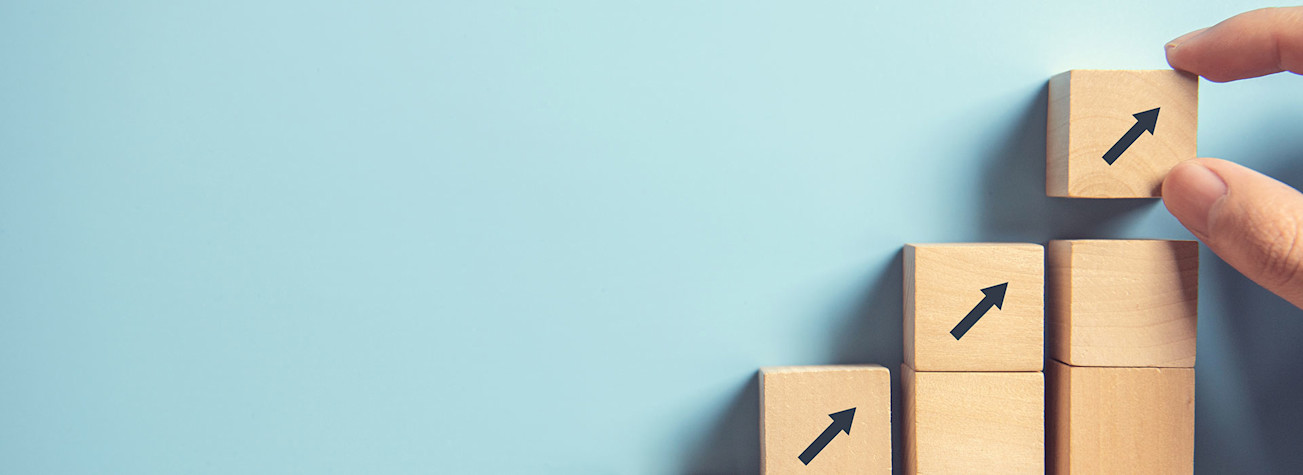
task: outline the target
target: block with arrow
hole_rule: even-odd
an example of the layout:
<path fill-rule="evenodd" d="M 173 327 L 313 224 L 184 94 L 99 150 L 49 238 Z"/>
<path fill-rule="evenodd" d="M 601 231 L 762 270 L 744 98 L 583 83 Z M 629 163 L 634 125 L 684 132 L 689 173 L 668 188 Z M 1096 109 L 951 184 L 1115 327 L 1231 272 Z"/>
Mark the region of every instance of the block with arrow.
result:
<path fill-rule="evenodd" d="M 762 474 L 877 474 L 886 475 L 891 473 L 891 387 L 889 370 L 879 365 L 831 365 L 827 366 L 795 366 L 762 368 L 760 374 L 760 415 Z"/>
<path fill-rule="evenodd" d="M 1085 198 L 1138 198 L 1159 197 L 1161 180 L 1175 164 L 1195 157 L 1196 149 L 1198 86 L 1197 78 L 1186 73 L 1170 70 L 1072 70 L 1053 77 L 1049 84 L 1046 173 L 1046 191 L 1049 196 Z"/>
<path fill-rule="evenodd" d="M 1044 248 L 1038 244 L 1010 243 L 960 243 L 956 244 L 909 244 L 904 248 L 904 336 L 905 362 L 919 371 L 1041 371 L 1043 359 L 1043 326 Z"/>

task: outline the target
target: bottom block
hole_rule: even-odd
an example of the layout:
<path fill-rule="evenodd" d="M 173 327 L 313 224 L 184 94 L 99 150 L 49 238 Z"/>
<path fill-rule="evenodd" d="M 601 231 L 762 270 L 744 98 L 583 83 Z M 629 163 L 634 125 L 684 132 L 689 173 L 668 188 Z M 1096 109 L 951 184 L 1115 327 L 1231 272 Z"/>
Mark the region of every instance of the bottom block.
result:
<path fill-rule="evenodd" d="M 890 374 L 887 369 L 878 365 L 841 365 L 835 366 L 763 367 L 760 372 L 760 425 L 762 474 L 891 474 Z"/>
<path fill-rule="evenodd" d="M 1044 409 L 1045 379 L 1041 372 L 918 372 L 903 364 L 901 382 L 904 396 L 905 442 L 905 473 L 1002 474 L 1043 474 L 1045 453 Z"/>
<path fill-rule="evenodd" d="M 1052 473 L 1061 474 L 1192 474 L 1194 469 L 1194 415 L 1195 376 L 1193 368 L 1076 367 L 1051 359 L 1047 365 L 1049 418 L 1048 429 Z"/>

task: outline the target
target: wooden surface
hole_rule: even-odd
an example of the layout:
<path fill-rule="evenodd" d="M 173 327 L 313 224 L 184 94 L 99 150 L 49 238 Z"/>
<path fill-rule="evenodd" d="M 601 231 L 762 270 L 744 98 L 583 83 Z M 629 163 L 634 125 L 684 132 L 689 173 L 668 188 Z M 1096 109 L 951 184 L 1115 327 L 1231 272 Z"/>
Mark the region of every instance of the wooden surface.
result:
<path fill-rule="evenodd" d="M 1128 198 L 1159 197 L 1161 180 L 1175 164 L 1195 157 L 1198 101 L 1198 82 L 1195 76 L 1171 70 L 1120 71 L 1114 70 L 1074 70 L 1057 75 L 1050 80 L 1047 134 L 1047 194 L 1051 196 L 1094 198 Z M 1137 122 L 1133 114 L 1160 107 L 1154 132 L 1144 132 L 1115 163 L 1108 165 L 1102 156 Z"/>
<path fill-rule="evenodd" d="M 906 364 L 920 371 L 1040 371 L 1043 364 L 1044 288 L 1044 248 L 1039 244 L 1000 243 L 996 244 L 908 244 L 904 250 L 904 356 Z M 981 289 L 1008 282 L 1002 308 L 992 308 L 959 340 L 950 332 L 986 296 Z"/>
<path fill-rule="evenodd" d="M 1194 418 L 1195 376 L 1193 368 L 1126 368 L 1074 367 L 1052 360 L 1047 365 L 1048 414 L 1047 429 L 1051 474 L 1192 474 L 1194 467 Z"/>
<path fill-rule="evenodd" d="M 840 365 L 836 366 L 799 366 L 762 368 L 760 372 L 760 422 L 762 474 L 891 474 L 891 458 L 890 376 L 887 369 L 878 365 Z M 856 409 L 849 434 L 840 432 L 807 466 L 797 457 L 833 422 L 829 415 L 850 408 Z"/>
<path fill-rule="evenodd" d="M 1199 246 L 1193 241 L 1131 240 L 1075 240 L 1050 242 L 1048 248 L 1049 343 L 1051 356 L 1072 365 L 1081 366 L 1153 367 L 1191 367 L 1195 364 L 1197 327 Z"/>
<path fill-rule="evenodd" d="M 1041 372 L 916 372 L 907 365 L 902 365 L 902 386 L 905 433 L 905 474 L 1044 474 L 1044 378 Z"/>

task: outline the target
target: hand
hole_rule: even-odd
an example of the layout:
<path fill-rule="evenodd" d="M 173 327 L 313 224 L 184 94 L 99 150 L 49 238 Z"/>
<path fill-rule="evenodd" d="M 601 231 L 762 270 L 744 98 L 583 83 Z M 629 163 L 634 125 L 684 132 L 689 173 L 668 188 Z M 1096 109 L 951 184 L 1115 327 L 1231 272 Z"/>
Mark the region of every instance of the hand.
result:
<path fill-rule="evenodd" d="M 1254 281 L 1303 309 L 1303 194 L 1288 185 L 1231 162 L 1208 158 L 1198 158 L 1177 165 L 1169 173 L 1162 186 L 1162 196 L 1167 209 L 1199 239 L 1224 260 Z M 1224 82 L 1287 71 L 1303 73 L 1303 7 L 1256 10 L 1238 15 L 1211 27 L 1184 35 L 1166 45 L 1167 60 L 1173 68 L 1197 74 L 1215 82 Z"/>

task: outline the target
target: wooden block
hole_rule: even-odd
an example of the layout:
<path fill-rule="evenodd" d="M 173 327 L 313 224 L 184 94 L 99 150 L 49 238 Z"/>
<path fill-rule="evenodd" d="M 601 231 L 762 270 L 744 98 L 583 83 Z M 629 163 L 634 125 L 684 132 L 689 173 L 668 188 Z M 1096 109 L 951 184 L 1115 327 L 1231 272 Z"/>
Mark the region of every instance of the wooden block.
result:
<path fill-rule="evenodd" d="M 950 474 L 984 473 L 1001 474 L 1044 474 L 1044 424 L 1044 378 L 1041 372 L 916 372 L 906 364 L 901 369 L 905 434 L 905 473 Z"/>
<path fill-rule="evenodd" d="M 1195 376 L 1193 368 L 1128 368 L 1074 367 L 1051 359 L 1047 368 L 1048 412 L 1047 428 L 1051 474 L 1191 474 L 1194 470 L 1194 418 Z"/>
<path fill-rule="evenodd" d="M 1118 70 L 1071 70 L 1050 79 L 1047 136 L 1047 194 L 1051 196 L 1089 198 L 1136 198 L 1159 197 L 1162 179 L 1173 166 L 1182 161 L 1195 158 L 1198 102 L 1198 82 L 1196 76 L 1172 70 L 1123 71 Z"/>
<path fill-rule="evenodd" d="M 1000 243 L 996 244 L 908 244 L 904 250 L 904 355 L 906 364 L 920 371 L 1041 371 L 1043 363 L 1044 303 L 1044 248 L 1037 244 Z M 960 326 L 972 312 L 980 318 L 969 327 Z"/>
<path fill-rule="evenodd" d="M 890 374 L 887 369 L 878 365 L 838 365 L 834 366 L 803 366 L 762 368 L 760 374 L 760 423 L 762 474 L 891 474 Z"/>
<path fill-rule="evenodd" d="M 1159 367 L 1191 367 L 1195 364 L 1198 290 L 1198 243 L 1191 241 L 1132 240 L 1072 240 L 1050 242 L 1048 252 L 1049 337 L 1051 357 L 1075 366 Z"/>

